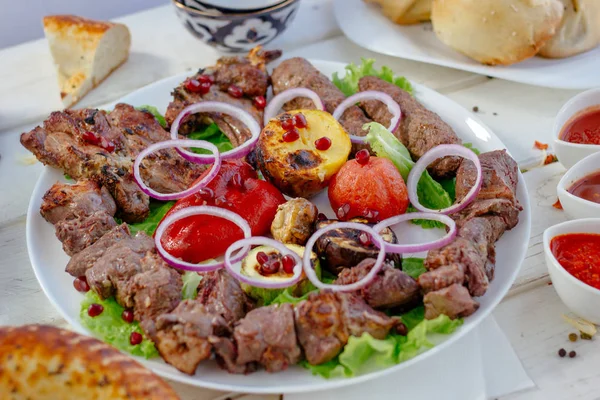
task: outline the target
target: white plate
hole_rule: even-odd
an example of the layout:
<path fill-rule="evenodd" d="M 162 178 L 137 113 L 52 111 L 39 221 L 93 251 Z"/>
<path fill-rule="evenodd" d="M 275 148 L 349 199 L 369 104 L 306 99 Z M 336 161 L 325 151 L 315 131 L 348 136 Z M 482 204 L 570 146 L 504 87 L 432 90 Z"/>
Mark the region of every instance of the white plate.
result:
<path fill-rule="evenodd" d="M 263 371 L 248 375 L 231 375 L 218 368 L 214 362 L 203 362 L 198 369 L 195 376 L 188 376 L 159 360 L 139 360 L 160 375 L 178 381 L 198 386 L 229 391 L 261 393 L 282 393 L 303 392 L 329 389 L 357 383 L 390 373 L 400 373 L 404 369 L 429 357 L 434 357 L 438 351 L 449 345 L 481 322 L 501 300 L 515 280 L 525 255 L 530 234 L 530 206 L 523 178 L 519 173 L 518 199 L 524 207 L 518 226 L 503 236 L 497 245 L 497 257 L 496 276 L 487 293 L 480 299 L 481 307 L 473 316 L 465 319 L 465 323 L 455 334 L 443 337 L 439 345 L 411 360 L 387 369 L 349 379 L 328 380 L 313 376 L 307 370 L 294 366 L 281 373 L 269 374 Z M 60 171 L 46 167 L 33 192 L 27 218 L 27 241 L 30 259 L 35 273 L 46 295 L 63 316 L 77 331 L 88 334 L 79 321 L 79 312 L 82 295 L 72 288 L 73 277 L 64 272 L 68 259 L 54 233 L 53 226 L 42 218 L 39 211 L 43 194 L 56 182 L 64 179 Z M 414 83 L 417 98 L 427 107 L 441 115 L 443 119 L 453 127 L 462 139 L 473 144 L 482 151 L 506 148 L 503 144 L 485 125 L 469 112 L 451 100 L 426 87 Z M 160 81 L 125 96 L 121 101 L 137 106 L 147 104 L 155 105 L 161 110 L 165 110 L 170 100 L 170 91 L 188 75 L 187 73 Z M 337 71 L 343 73 L 344 65 L 340 63 L 315 61 L 314 65 L 328 76 Z M 331 209 L 325 211 L 326 197 L 321 195 L 320 210 L 332 214 Z M 409 236 L 415 236 L 406 231 L 400 235 L 404 241 Z M 414 225 L 410 227 L 410 232 L 424 232 Z M 426 235 L 431 235 L 433 231 L 427 231 Z"/>
<path fill-rule="evenodd" d="M 336 0 L 334 7 L 337 20 L 345 35 L 352 41 L 360 46 L 379 53 L 468 71 L 475 73 L 538 86 L 566 89 L 585 89 L 600 86 L 600 47 L 585 53 L 564 59 L 547 59 L 540 57 L 534 57 L 517 64 L 509 66 L 485 66 L 455 51 L 438 40 L 429 23 L 405 26 L 397 25 L 386 18 L 376 5 L 368 4 L 363 0 Z"/>

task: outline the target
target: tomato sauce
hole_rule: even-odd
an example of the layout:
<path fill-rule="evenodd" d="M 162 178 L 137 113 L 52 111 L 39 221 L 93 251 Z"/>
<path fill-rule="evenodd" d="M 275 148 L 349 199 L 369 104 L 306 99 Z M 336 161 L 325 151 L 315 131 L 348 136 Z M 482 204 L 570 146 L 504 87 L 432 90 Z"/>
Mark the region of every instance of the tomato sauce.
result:
<path fill-rule="evenodd" d="M 551 250 L 555 257 L 565 270 L 579 280 L 595 288 L 600 289 L 600 234 L 576 233 L 557 236 L 552 239 L 550 244 Z"/>
<path fill-rule="evenodd" d="M 577 114 L 566 123 L 560 136 L 562 140 L 573 143 L 582 144 L 589 144 L 600 145 L 600 104 L 586 109 Z"/>
<path fill-rule="evenodd" d="M 600 204 L 600 171 L 599 171 L 583 177 L 574 183 L 568 188 L 568 192 L 576 196 L 584 199 L 590 201 Z"/>

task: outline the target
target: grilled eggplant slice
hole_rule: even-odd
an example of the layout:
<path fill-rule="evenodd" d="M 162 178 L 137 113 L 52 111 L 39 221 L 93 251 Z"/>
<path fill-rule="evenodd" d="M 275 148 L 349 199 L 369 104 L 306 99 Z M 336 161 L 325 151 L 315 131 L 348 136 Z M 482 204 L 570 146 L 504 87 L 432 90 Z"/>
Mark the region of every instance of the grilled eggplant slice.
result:
<path fill-rule="evenodd" d="M 331 178 L 343 165 L 347 160 L 351 150 L 351 141 L 344 129 L 329 113 L 317 110 L 295 110 L 280 115 L 269 122 L 262 131 L 256 149 L 256 157 L 259 168 L 266 179 L 273 184 L 282 192 L 291 197 L 301 197 L 308 198 L 316 194 L 327 186 Z M 283 122 L 294 118 L 297 113 L 303 115 L 306 121 L 306 127 L 290 126 Z M 327 138 L 331 141 L 329 146 L 317 146 L 315 142 L 323 138 Z M 287 142 L 283 136 L 292 129 L 297 129 L 298 136 L 295 140 L 291 140 L 295 134 L 286 136 Z"/>

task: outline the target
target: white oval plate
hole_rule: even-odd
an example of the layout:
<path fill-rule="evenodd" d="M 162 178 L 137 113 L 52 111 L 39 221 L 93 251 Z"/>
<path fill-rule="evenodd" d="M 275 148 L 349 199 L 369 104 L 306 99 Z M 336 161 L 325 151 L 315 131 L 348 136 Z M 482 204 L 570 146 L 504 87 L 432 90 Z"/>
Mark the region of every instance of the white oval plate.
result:
<path fill-rule="evenodd" d="M 336 379 L 328 380 L 311 375 L 306 369 L 294 366 L 283 372 L 271 374 L 262 371 L 248 375 L 232 375 L 222 370 L 212 361 L 202 362 L 194 376 L 185 375 L 160 360 L 138 360 L 163 377 L 197 386 L 221 390 L 251 393 L 287 393 L 323 390 L 354 384 L 392 373 L 398 373 L 416 363 L 436 355 L 443 348 L 448 346 L 480 323 L 502 299 L 516 278 L 525 255 L 530 235 L 530 208 L 523 177 L 519 173 L 518 197 L 524 209 L 520 216 L 520 222 L 514 229 L 506 233 L 497 244 L 496 276 L 485 296 L 480 298 L 481 308 L 473 315 L 465 319 L 463 326 L 453 335 L 443 336 L 437 346 L 408 361 L 390 368 L 348 379 Z M 42 218 L 39 212 L 42 196 L 56 181 L 64 180 L 62 173 L 57 169 L 46 168 L 33 191 L 27 217 L 27 242 L 30 259 L 36 276 L 49 299 L 73 328 L 82 333 L 91 334 L 80 324 L 79 313 L 82 295 L 72 288 L 73 277 L 64 272 L 68 259 L 54 233 L 54 228 Z M 482 152 L 505 148 L 502 142 L 478 119 L 455 102 L 428 88 L 414 83 L 417 98 L 427 107 L 438 114 L 453 127 L 459 136 L 466 142 L 470 142 Z M 136 106 L 147 104 L 154 105 L 164 111 L 169 103 L 171 90 L 187 77 L 189 72 L 160 81 L 132 93 L 119 100 Z M 337 71 L 343 74 L 344 63 L 314 61 L 314 65 L 328 76 Z M 403 240 L 415 240 L 414 233 L 421 233 L 416 240 L 430 237 L 433 231 L 424 231 L 413 225 L 399 236 Z M 316 202 L 322 212 L 333 214 L 324 194 Z M 100 108 L 110 109 L 114 104 Z"/>
<path fill-rule="evenodd" d="M 441 42 L 436 36 L 429 23 L 402 26 L 394 23 L 385 17 L 376 5 L 368 4 L 363 0 L 336 0 L 334 7 L 336 18 L 344 34 L 357 45 L 382 54 L 468 71 L 479 74 L 539 86 L 564 89 L 585 89 L 600 86 L 600 76 L 598 72 L 600 56 L 600 47 L 575 56 L 563 59 L 548 59 L 540 57 L 534 57 L 510 66 L 485 66 L 455 51 Z"/>

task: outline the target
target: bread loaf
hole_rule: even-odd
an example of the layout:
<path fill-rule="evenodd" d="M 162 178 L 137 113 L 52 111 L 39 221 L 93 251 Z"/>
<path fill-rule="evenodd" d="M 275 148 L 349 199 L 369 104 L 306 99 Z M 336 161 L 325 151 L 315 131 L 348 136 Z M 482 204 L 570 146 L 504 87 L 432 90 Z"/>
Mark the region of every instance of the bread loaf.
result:
<path fill-rule="evenodd" d="M 385 16 L 397 24 L 414 24 L 430 20 L 432 0 L 365 0 L 366 2 L 380 5 Z"/>

